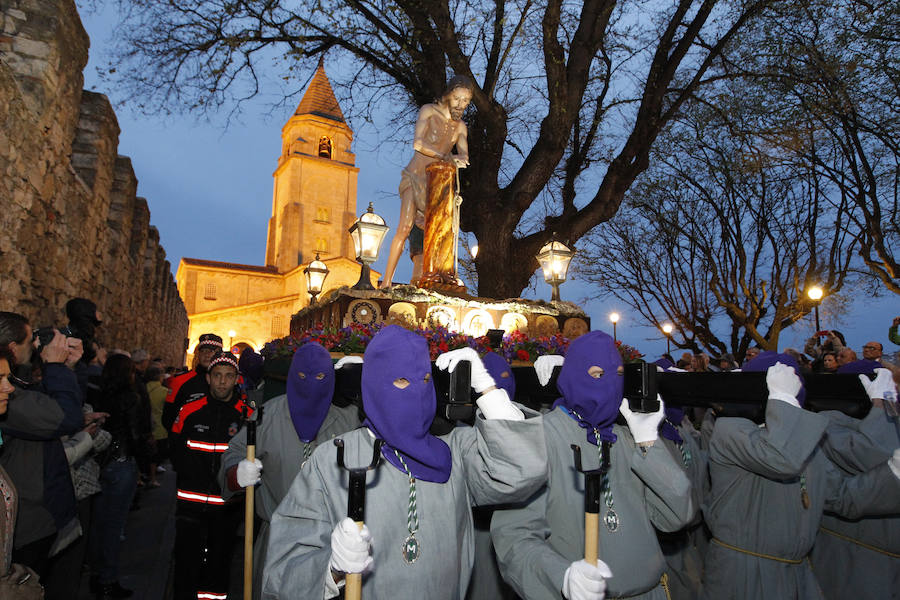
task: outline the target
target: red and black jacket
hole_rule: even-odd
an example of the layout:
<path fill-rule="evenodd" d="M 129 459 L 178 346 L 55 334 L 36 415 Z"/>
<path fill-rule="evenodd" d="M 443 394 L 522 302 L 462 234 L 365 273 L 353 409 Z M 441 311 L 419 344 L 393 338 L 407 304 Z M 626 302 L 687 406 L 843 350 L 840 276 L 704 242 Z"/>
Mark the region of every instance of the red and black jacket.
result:
<path fill-rule="evenodd" d="M 217 401 L 205 396 L 184 405 L 179 412 L 172 429 L 178 440 L 177 446 L 172 448 L 172 460 L 177 472 L 177 496 L 179 501 L 196 505 L 221 506 L 225 505 L 218 479 L 218 474 L 222 455 L 227 448 L 229 440 L 236 434 L 242 425 L 242 411 L 246 408 L 248 417 L 254 410 L 246 403 L 246 398 L 236 387 L 232 400 L 227 402 Z"/>
<path fill-rule="evenodd" d="M 188 403 L 206 396 L 208 392 L 208 384 L 206 378 L 206 371 L 202 366 L 174 377 L 168 381 L 169 391 L 166 397 L 161 420 L 164 427 L 171 433 L 173 432 L 173 425 L 182 407 Z"/>

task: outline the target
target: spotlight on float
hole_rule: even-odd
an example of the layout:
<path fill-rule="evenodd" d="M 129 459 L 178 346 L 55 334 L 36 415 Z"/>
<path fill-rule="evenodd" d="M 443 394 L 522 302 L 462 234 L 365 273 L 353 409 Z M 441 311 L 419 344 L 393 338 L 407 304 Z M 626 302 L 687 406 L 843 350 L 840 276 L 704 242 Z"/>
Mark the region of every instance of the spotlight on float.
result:
<path fill-rule="evenodd" d="M 371 283 L 371 273 L 369 265 L 377 260 L 380 247 L 389 227 L 385 225 L 385 220 L 373 211 L 373 205 L 370 201 L 368 208 L 348 230 L 353 241 L 356 255 L 356 260 L 361 263 L 362 267 L 359 281 L 351 288 L 355 290 L 373 290 L 374 288 Z"/>
<path fill-rule="evenodd" d="M 560 301 L 559 285 L 565 282 L 567 277 L 567 270 L 575 252 L 560 242 L 556 240 L 554 235 L 553 239 L 547 244 L 543 246 L 536 257 L 539 262 L 542 269 L 545 282 L 552 286 L 553 289 L 551 301 Z"/>

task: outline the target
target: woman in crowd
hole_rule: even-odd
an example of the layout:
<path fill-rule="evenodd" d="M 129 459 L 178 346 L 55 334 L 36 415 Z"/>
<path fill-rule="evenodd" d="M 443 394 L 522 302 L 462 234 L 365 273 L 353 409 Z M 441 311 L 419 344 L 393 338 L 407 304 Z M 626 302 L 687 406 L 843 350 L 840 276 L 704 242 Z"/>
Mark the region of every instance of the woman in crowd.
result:
<path fill-rule="evenodd" d="M 21 564 L 12 564 L 13 537 L 17 508 L 17 494 L 11 479 L 5 470 L 0 465 L 0 598 L 39 598 L 40 588 L 35 572 Z M 0 418 L 5 418 L 11 393 L 15 390 L 9 379 L 14 361 L 12 354 L 5 348 L 0 347 Z M 0 439 L 0 452 L 2 452 L 2 439 Z"/>
<path fill-rule="evenodd" d="M 93 571 L 92 588 L 100 599 L 129 597 L 131 593 L 118 583 L 118 565 L 121 536 L 136 488 L 138 476 L 136 456 L 145 450 L 143 442 L 148 432 L 141 431 L 139 411 L 140 399 L 134 388 L 135 368 L 130 356 L 117 354 L 109 357 L 103 369 L 99 410 L 109 414 L 104 427 L 112 436 L 112 442 L 101 460 L 100 493 L 95 500 L 90 541 L 90 550 Z"/>

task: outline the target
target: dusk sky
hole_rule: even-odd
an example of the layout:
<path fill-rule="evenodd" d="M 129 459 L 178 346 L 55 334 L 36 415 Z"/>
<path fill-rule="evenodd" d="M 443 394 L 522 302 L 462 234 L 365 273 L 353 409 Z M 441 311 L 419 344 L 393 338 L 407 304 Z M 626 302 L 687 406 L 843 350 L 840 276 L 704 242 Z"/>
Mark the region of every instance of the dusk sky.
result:
<path fill-rule="evenodd" d="M 85 71 L 85 88 L 108 95 L 115 107 L 120 129 L 119 153 L 130 157 L 139 182 L 138 195 L 148 199 L 152 225 L 156 226 L 174 273 L 182 256 L 257 265 L 264 264 L 267 224 L 271 213 L 273 173 L 281 147 L 280 130 L 300 100 L 300 94 L 273 110 L 280 95 L 275 79 L 261 98 L 245 105 L 243 113 L 226 126 L 227 110 L 209 120 L 195 115 L 171 116 L 138 114 L 124 96 L 99 79 L 96 71 L 108 61 L 106 50 L 117 19 L 112 7 L 98 14 L 82 10 L 82 20 L 91 39 L 90 62 Z M 373 268 L 383 273 L 388 244 L 397 220 L 399 201 L 396 192 L 401 170 L 410 159 L 413 122 L 408 122 L 408 145 L 382 144 L 383 137 L 374 127 L 351 122 L 354 133 L 354 150 L 359 168 L 357 213 L 364 211 L 369 201 L 392 229 Z M 874 298 L 866 291 L 845 288 L 839 299 L 826 299 L 820 311 L 822 327 L 842 330 L 850 346 L 861 354 L 861 346 L 870 339 L 883 342 L 887 353 L 898 350 L 886 338 L 891 319 L 900 314 L 898 297 L 885 292 L 881 298 Z M 615 299 L 586 301 L 596 291 L 580 281 L 570 281 L 561 286 L 561 297 L 583 306 L 592 320 L 592 328 L 612 331 L 608 316 L 614 309 L 623 315 L 618 325 L 618 337 L 641 350 L 651 361 L 666 349 L 663 334 L 636 322 L 639 317 Z M 781 335 L 780 348 L 791 346 L 801 349 L 804 341 L 815 329 L 811 315 Z M 534 285 L 522 296 L 549 300 L 550 288 L 538 277 L 533 278 Z M 408 281 L 412 265 L 404 254 L 393 280 Z M 341 77 L 340 67 L 326 60 L 325 67 L 332 81 Z"/>

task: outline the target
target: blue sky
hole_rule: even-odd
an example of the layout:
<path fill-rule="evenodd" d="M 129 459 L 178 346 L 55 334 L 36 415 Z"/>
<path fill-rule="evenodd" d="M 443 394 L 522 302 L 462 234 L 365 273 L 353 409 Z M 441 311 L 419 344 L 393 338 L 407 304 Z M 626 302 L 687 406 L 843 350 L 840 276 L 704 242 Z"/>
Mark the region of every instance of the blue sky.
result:
<path fill-rule="evenodd" d="M 181 256 L 251 264 L 264 264 L 267 222 L 271 212 L 273 171 L 281 148 L 280 131 L 301 97 L 294 98 L 281 108 L 273 109 L 278 89 L 273 82 L 272 93 L 246 106 L 243 114 L 226 125 L 226 114 L 205 118 L 194 115 L 174 116 L 149 116 L 135 113 L 122 97 L 101 82 L 96 72 L 109 59 L 105 54 L 116 21 L 113 9 L 92 13 L 82 12 L 82 21 L 91 38 L 90 61 L 85 71 L 85 89 L 107 94 L 115 106 L 120 128 L 119 153 L 130 157 L 139 182 L 138 195 L 147 198 L 151 212 L 151 223 L 157 227 L 174 274 Z M 397 220 L 399 201 L 396 194 L 402 168 L 410 158 L 411 148 L 385 143 L 374 127 L 350 123 L 355 130 L 354 148 L 359 172 L 357 206 L 360 212 L 373 200 L 376 211 L 393 227 Z M 821 310 L 822 327 L 839 329 L 859 354 L 864 343 L 872 339 L 885 343 L 887 353 L 897 350 L 887 339 L 887 329 L 893 316 L 900 315 L 900 303 L 895 295 L 874 298 L 867 292 L 845 289 L 840 298 L 826 299 Z M 614 310 L 623 315 L 617 327 L 619 338 L 643 351 L 651 360 L 666 350 L 662 333 L 636 322 L 638 316 L 617 300 L 584 300 L 594 292 L 587 284 L 574 280 L 563 284 L 560 295 L 583 306 L 592 319 L 592 328 L 611 330 L 607 315 Z M 800 347 L 815 328 L 811 316 L 782 334 L 781 347 Z M 550 299 L 550 288 L 535 276 L 533 286 L 522 294 L 526 297 Z M 394 281 L 409 281 L 411 265 L 406 257 L 402 258 Z M 338 68 L 326 62 L 326 69 L 332 77 Z M 384 271 L 384 256 L 372 267 Z M 408 138 L 412 139 L 412 122 L 408 123 Z"/>

